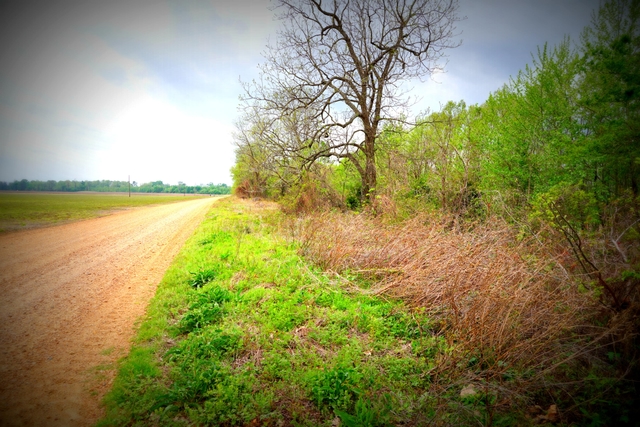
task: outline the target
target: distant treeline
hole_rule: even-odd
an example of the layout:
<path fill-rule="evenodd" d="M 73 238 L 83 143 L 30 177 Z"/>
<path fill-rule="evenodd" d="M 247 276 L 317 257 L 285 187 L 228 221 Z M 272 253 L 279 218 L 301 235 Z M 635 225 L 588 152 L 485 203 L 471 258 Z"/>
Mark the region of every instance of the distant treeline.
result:
<path fill-rule="evenodd" d="M 0 181 L 0 190 L 11 191 L 51 191 L 72 192 L 85 191 L 108 192 L 125 192 L 129 191 L 129 183 L 125 181 L 97 180 L 93 181 L 78 181 L 72 180 L 56 181 L 52 180 L 44 181 L 22 179 L 24 180 L 9 182 Z M 161 181 L 157 181 L 141 184 L 133 181 L 130 188 L 131 192 L 148 193 L 179 193 L 202 194 L 214 194 L 219 195 L 230 194 L 231 188 L 225 183 L 188 186 L 181 182 L 176 185 L 166 184 Z"/>

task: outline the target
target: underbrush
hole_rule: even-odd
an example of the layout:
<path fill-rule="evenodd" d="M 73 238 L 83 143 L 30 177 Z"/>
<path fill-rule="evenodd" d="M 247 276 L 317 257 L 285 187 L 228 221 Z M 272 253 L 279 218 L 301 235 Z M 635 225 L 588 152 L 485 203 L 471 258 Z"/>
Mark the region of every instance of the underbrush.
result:
<path fill-rule="evenodd" d="M 518 425 L 539 422 L 588 425 L 633 425 L 638 422 L 637 395 L 637 349 L 638 308 L 635 303 L 623 310 L 613 310 L 602 300 L 602 289 L 578 272 L 566 252 L 532 234 L 528 237 L 496 219 L 462 225 L 449 219 L 420 215 L 395 224 L 360 214 L 321 213 L 290 220 L 287 232 L 300 242 L 304 255 L 326 270 L 337 274 L 355 276 L 355 283 L 368 280 L 372 285 L 368 293 L 401 300 L 429 316 L 434 334 L 445 342 L 447 350 L 434 355 L 429 394 L 436 397 L 434 425 Z"/>

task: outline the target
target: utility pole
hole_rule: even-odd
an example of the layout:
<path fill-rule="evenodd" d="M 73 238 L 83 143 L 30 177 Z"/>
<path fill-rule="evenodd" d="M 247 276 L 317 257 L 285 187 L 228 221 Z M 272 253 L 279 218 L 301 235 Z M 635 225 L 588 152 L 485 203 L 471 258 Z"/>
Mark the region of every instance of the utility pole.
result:
<path fill-rule="evenodd" d="M 130 199 L 131 193 L 131 188 L 130 179 L 130 175 L 128 175 L 128 190 L 129 194 L 128 196 Z"/>

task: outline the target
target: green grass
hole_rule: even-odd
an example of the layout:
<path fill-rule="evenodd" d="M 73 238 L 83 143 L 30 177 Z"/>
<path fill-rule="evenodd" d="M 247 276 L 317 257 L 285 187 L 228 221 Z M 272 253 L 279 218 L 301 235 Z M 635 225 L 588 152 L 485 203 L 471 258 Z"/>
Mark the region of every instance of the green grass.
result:
<path fill-rule="evenodd" d="M 431 331 L 429 320 L 420 312 L 411 311 L 399 302 L 385 300 L 367 294 L 364 282 L 359 289 L 357 280 L 346 281 L 317 269 L 299 257 L 296 245 L 286 241 L 277 232 L 278 212 L 229 199 L 216 204 L 200 227 L 185 245 L 166 274 L 151 302 L 129 355 L 122 360 L 112 391 L 105 398 L 107 415 L 98 426 L 145 425 L 181 426 L 199 425 L 331 426 L 338 417 L 343 426 L 421 425 L 434 416 L 436 397 L 429 394 L 430 373 L 436 357 L 446 350 L 444 342 Z"/>
<path fill-rule="evenodd" d="M 130 198 L 125 194 L 89 194 L 83 193 L 61 194 L 35 193 L 0 193 L 0 232 L 33 227 L 100 216 L 119 209 L 156 204 L 170 203 L 192 199 L 194 196 L 185 197 L 181 195 L 148 195 L 132 194 Z"/>

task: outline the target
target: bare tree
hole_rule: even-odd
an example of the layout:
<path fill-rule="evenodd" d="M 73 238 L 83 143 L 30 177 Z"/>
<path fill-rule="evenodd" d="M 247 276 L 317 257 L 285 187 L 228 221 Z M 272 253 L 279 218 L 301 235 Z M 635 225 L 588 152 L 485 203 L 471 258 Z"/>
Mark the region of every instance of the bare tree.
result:
<path fill-rule="evenodd" d="M 275 43 L 267 47 L 260 80 L 245 85 L 243 105 L 262 121 L 271 124 L 265 128 L 272 133 L 263 138 L 284 149 L 288 155 L 299 157 L 306 166 L 321 158 L 350 159 L 362 178 L 362 196 L 374 198 L 377 179 L 375 160 L 376 141 L 385 121 L 399 120 L 410 101 L 404 82 L 417 78 L 422 79 L 441 67 L 438 63 L 446 49 L 458 46 L 460 42 L 452 41 L 457 20 L 457 0 L 278 0 L 276 10 L 283 24 Z M 293 118 L 305 121 L 304 132 L 294 141 L 289 133 L 284 141 L 278 131 L 282 126 L 279 122 L 285 116 L 288 123 Z"/>
<path fill-rule="evenodd" d="M 262 196 L 274 195 L 273 188 L 277 187 L 282 196 L 288 188 L 292 187 L 300 176 L 300 170 L 309 168 L 314 164 L 305 160 L 310 157 L 311 151 L 319 144 L 311 144 L 312 147 L 305 148 L 313 138 L 312 132 L 313 122 L 306 114 L 309 110 L 302 109 L 286 116 L 283 112 L 271 117 L 266 115 L 264 109 L 260 108 L 255 104 L 245 106 L 245 111 L 236 124 L 236 131 L 233 138 L 236 149 L 236 165 L 234 169 L 234 179 L 248 180 L 253 192 Z"/>

